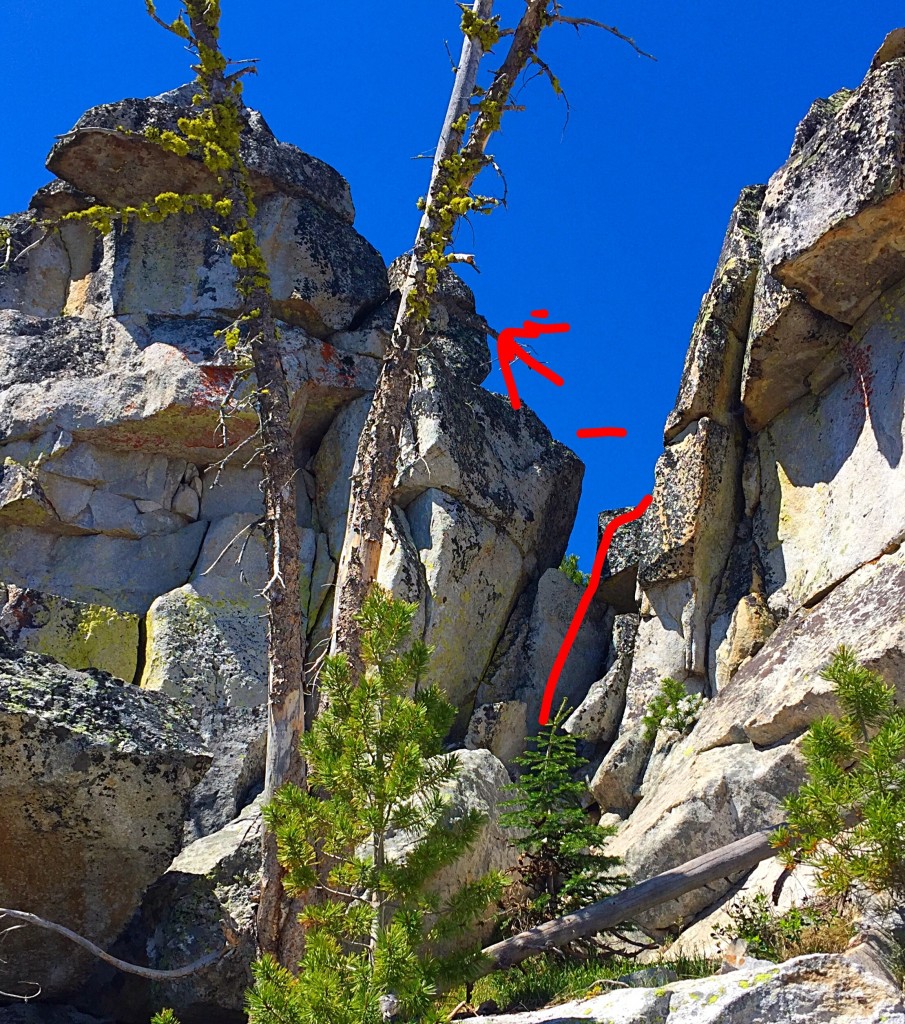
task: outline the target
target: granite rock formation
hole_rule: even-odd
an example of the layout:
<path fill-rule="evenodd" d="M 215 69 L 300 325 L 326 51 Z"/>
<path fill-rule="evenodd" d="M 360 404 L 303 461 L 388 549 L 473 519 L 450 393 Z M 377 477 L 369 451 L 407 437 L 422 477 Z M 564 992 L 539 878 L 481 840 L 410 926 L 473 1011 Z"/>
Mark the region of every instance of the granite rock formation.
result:
<path fill-rule="evenodd" d="M 730 219 L 719 262 L 693 331 L 675 407 L 666 420 L 664 453 L 656 464 L 652 506 L 644 516 L 639 545 L 636 600 L 640 621 L 629 668 L 610 669 L 614 679 L 597 683 L 570 725 L 585 733 L 602 758 L 590 787 L 602 813 L 618 814 L 624 820 L 613 848 L 640 879 L 781 820 L 783 799 L 802 781 L 801 737 L 812 720 L 836 709 L 831 691 L 819 673 L 843 642 L 905 695 L 903 552 L 905 518 L 903 453 L 905 269 L 901 262 L 905 181 L 898 164 L 905 149 L 905 53 L 891 34 L 860 87 L 816 102 L 798 128 L 789 160 L 766 184 L 743 189 Z M 666 675 L 710 698 L 689 734 L 646 740 L 639 719 Z M 698 890 L 649 914 L 643 923 L 657 936 L 691 923 L 743 877 Z M 608 710 L 623 705 L 621 722 Z"/>
<path fill-rule="evenodd" d="M 60 904 L 55 914 L 0 864 L 8 905 L 37 910 L 107 945 L 137 910 L 123 946 L 139 953 L 155 935 L 182 936 L 171 951 L 176 961 L 217 936 L 203 927 L 224 906 L 248 933 L 247 907 L 213 877 L 250 858 L 232 842 L 263 779 L 266 684 L 265 567 L 260 469 L 255 458 L 251 387 L 214 334 L 236 312 L 235 274 L 203 211 L 99 234 L 82 221 L 63 221 L 49 234 L 38 223 L 101 203 L 135 202 L 169 190 L 204 191 L 212 184 L 202 163 L 176 158 L 147 139 L 146 129 L 170 130 L 191 99 L 191 86 L 149 99 L 132 99 L 92 108 L 54 146 L 47 162 L 56 179 L 36 193 L 29 212 L 0 219 L 14 253 L 35 245 L 0 275 L 0 639 L 0 664 L 55 664 L 63 679 L 75 669 L 114 674 L 106 688 L 154 708 L 170 707 L 191 722 L 199 754 L 175 784 L 163 837 L 102 928 Z M 535 718 L 546 663 L 568 624 L 557 601 L 575 606 L 577 588 L 558 572 L 578 504 L 583 467 L 528 408 L 514 413 L 507 400 L 480 387 L 491 366 L 485 328 L 467 285 L 449 271 L 442 279 L 406 427 L 380 581 L 419 606 L 415 629 L 435 650 L 430 671 L 459 710 L 454 736 L 468 733 L 478 693 L 503 642 L 516 662 L 505 691 L 520 714 L 520 745 L 527 713 Z M 260 114 L 248 110 L 245 149 L 258 209 L 256 225 L 271 268 L 283 363 L 290 383 L 301 551 L 301 603 L 311 662 L 325 653 L 357 441 L 398 305 L 399 274 L 355 229 L 349 186 L 332 167 L 275 138 Z M 173 999 L 188 1013 L 239 1013 L 248 958 L 239 956 L 205 982 L 174 989 Z M 455 799 L 493 811 L 506 770 L 487 748 L 463 751 L 466 787 Z M 584 640 L 587 652 L 571 669 L 570 684 L 580 697 L 604 666 L 611 618 L 602 613 Z M 513 857 L 497 829 L 462 871 L 510 865 Z M 200 931 L 184 942 L 180 917 L 170 904 L 199 907 Z M 71 994 L 82 973 L 40 978 L 56 996 Z M 91 871 L 73 867 L 68 885 L 90 895 Z M 520 609 L 533 607 L 530 628 L 511 641 Z M 120 1014 L 133 989 L 128 984 L 109 1010 Z M 531 668 L 523 678 L 515 675 L 530 646 Z M 228 394 L 239 406 L 222 416 Z M 211 863 L 202 879 L 192 865 Z"/>

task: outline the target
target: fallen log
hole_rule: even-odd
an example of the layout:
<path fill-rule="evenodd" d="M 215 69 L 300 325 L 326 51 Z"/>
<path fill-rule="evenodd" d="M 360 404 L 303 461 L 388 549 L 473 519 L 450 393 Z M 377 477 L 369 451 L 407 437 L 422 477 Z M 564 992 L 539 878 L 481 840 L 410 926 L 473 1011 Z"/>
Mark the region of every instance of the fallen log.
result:
<path fill-rule="evenodd" d="M 485 959 L 478 969 L 479 976 L 512 966 L 531 956 L 595 934 L 631 920 L 642 912 L 681 896 L 712 881 L 748 870 L 776 852 L 769 842 L 775 826 L 750 835 L 671 869 L 608 898 L 561 918 L 555 919 L 485 948 L 482 952 Z"/>

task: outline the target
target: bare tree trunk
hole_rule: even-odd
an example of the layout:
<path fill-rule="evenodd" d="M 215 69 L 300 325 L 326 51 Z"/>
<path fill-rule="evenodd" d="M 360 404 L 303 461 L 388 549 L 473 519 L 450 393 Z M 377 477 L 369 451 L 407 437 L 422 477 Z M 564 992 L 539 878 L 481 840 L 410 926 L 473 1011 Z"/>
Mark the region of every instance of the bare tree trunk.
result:
<path fill-rule="evenodd" d="M 392 340 L 377 382 L 373 403 L 361 435 L 352 480 L 348 519 L 338 575 L 338 589 L 333 625 L 333 649 L 346 652 L 354 669 L 359 669 L 360 627 L 354 618 L 376 576 L 396 477 L 401 434 L 418 357 L 426 333 L 432 285 L 428 278 L 429 262 L 450 245 L 453 227 L 461 215 L 449 206 L 450 195 L 465 195 L 479 173 L 490 163 L 484 151 L 500 120 L 515 82 L 533 54 L 542 28 L 551 22 L 546 10 L 550 0 L 527 0 L 526 9 L 513 34 L 508 53 L 479 106 L 480 112 L 463 147 L 463 118 L 473 101 L 478 67 L 484 51 L 478 37 L 466 35 L 452 93 L 434 160 L 429 191 L 401 298 Z M 493 0 L 476 0 L 471 11 L 482 20 L 490 17 Z M 458 154 L 463 158 L 455 169 L 450 166 L 450 159 Z"/>
<path fill-rule="evenodd" d="M 257 383 L 256 403 L 261 427 L 264 502 L 270 578 L 263 592 L 268 604 L 268 724 L 264 799 L 270 800 L 279 786 L 290 779 L 302 785 L 305 771 L 298 750 L 298 741 L 304 727 L 303 688 L 304 639 L 299 596 L 299 538 L 296 517 L 296 489 L 293 442 L 291 437 L 289 390 L 279 351 L 268 273 L 259 266 L 247 265 L 239 270 L 239 293 L 244 301 L 244 312 L 257 311 L 249 330 L 250 349 Z M 208 92 L 207 100 L 211 108 L 231 106 L 241 120 L 244 112 L 242 101 L 225 71 L 219 45 L 219 10 L 201 0 L 186 0 L 191 32 L 199 54 L 200 76 Z M 278 954 L 284 915 L 281 876 L 273 834 L 265 829 L 263 844 L 262 883 L 257 922 L 259 948 Z M 229 153 L 233 164 L 221 172 L 222 192 L 231 204 L 228 235 L 250 228 L 254 214 L 247 172 L 238 151 Z"/>
<path fill-rule="evenodd" d="M 712 881 L 750 869 L 776 852 L 769 842 L 773 828 L 755 833 L 658 875 L 613 896 L 561 918 L 546 923 L 485 948 L 482 952 L 486 960 L 477 968 L 480 975 L 513 966 L 533 955 L 566 945 L 576 939 L 585 938 L 633 919 L 640 913 L 679 897 Z"/>

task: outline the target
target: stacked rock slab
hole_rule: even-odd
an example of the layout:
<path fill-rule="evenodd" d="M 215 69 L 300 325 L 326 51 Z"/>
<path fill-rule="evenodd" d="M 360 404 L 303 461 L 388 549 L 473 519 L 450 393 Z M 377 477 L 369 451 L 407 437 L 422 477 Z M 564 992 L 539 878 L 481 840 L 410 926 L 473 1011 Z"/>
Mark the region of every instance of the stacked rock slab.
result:
<path fill-rule="evenodd" d="M 60 219 L 98 204 L 135 204 L 164 192 L 209 192 L 215 184 L 202 163 L 170 154 L 148 139 L 147 129 L 173 130 L 192 100 L 186 86 L 161 96 L 96 106 L 56 143 L 47 162 L 56 179 L 36 193 L 28 213 L 0 218 L 5 246 L 22 257 L 0 271 L 0 639 L 71 669 L 111 672 L 125 682 L 110 687 L 192 718 L 214 761 L 183 808 L 187 774 L 175 786 L 172 846 L 124 897 L 113 924 L 89 934 L 107 944 L 139 904 L 142 890 L 161 875 L 180 840 L 212 843 L 197 854 L 232 850 L 240 815 L 263 783 L 266 686 L 266 608 L 260 593 L 267 580 L 253 387 L 215 335 L 236 313 L 235 272 L 204 211 L 98 234 L 86 222 Z M 416 630 L 435 650 L 431 673 L 458 707 L 457 737 L 467 732 L 479 687 L 520 608 L 535 606 L 531 677 L 518 682 L 535 695 L 546 679 L 546 654 L 560 642 L 568 622 L 556 602 L 575 605 L 577 588 L 557 572 L 574 519 L 584 467 L 527 408 L 514 412 L 506 399 L 480 388 L 490 366 L 485 324 L 466 285 L 448 271 L 441 280 L 407 422 L 379 581 L 417 604 Z M 301 608 L 310 665 L 326 652 L 357 441 L 398 308 L 400 264 L 391 268 L 355 228 L 349 186 L 334 169 L 275 138 L 261 115 L 249 110 L 243 148 L 258 211 L 256 224 L 270 268 L 290 397 L 301 551 Z M 188 893 L 210 909 L 221 896 L 183 860 L 149 894 L 128 935 L 136 950 L 152 949 L 155 934 L 181 935 L 178 907 L 161 910 L 161 893 Z M 222 997 L 200 984 L 173 999 L 238 1015 L 249 956 L 242 955 L 243 970 L 224 976 Z M 603 668 L 610 620 L 603 614 L 569 680 L 579 700 Z M 463 755 L 495 792 L 508 776 L 494 754 L 479 748 Z M 472 867 L 503 866 L 502 838 L 496 833 Z M 40 912 L 12 873 L 3 901 Z M 240 944 L 252 948 L 250 916 L 239 914 Z M 74 880 L 82 878 L 88 852 L 68 860 Z M 524 742 L 524 712 L 506 742 Z M 488 803 L 476 784 L 461 799 Z M 63 976 L 51 979 L 55 995 L 69 991 Z M 48 914 L 78 928 L 81 918 Z M 195 950 L 183 942 L 172 956 Z"/>
<path fill-rule="evenodd" d="M 262 705 L 266 696 L 263 515 L 250 388 L 214 335 L 236 312 L 235 271 L 202 212 L 98 235 L 83 222 L 65 221 L 0 277 L 0 568 L 1 626 L 12 641 L 76 667 L 99 667 L 192 704 L 215 755 L 214 770 L 193 808 L 191 835 L 202 835 L 230 820 L 261 781 Z M 571 529 L 583 467 L 527 409 L 516 415 L 505 400 L 480 388 L 490 366 L 485 327 L 467 287 L 451 273 L 444 276 L 432 325 L 433 350 L 422 362 L 400 465 L 392 535 L 380 580 L 420 603 L 418 627 L 435 649 L 433 672 L 460 710 L 459 732 L 467 726 L 478 686 L 521 594 L 560 561 Z M 244 152 L 258 204 L 257 226 L 271 270 L 296 447 L 303 618 L 312 662 L 322 654 L 329 633 L 335 568 L 342 542 L 355 447 L 398 304 L 399 267 L 389 276 L 383 259 L 352 226 L 354 212 L 346 182 L 330 167 L 275 138 L 261 115 L 249 110 Z M 176 158 L 147 139 L 147 129 L 172 130 L 191 99 L 190 86 L 156 97 L 94 107 L 54 146 L 47 164 L 60 178 L 33 199 L 34 211 L 52 219 L 97 202 L 115 204 L 151 199 L 161 191 L 202 192 L 213 187 L 203 163 Z M 43 237 L 26 214 L 3 219 L 15 252 Z M 220 417 L 227 395 L 239 402 L 239 410 Z M 461 637 L 469 636 L 469 659 L 461 658 Z"/>
<path fill-rule="evenodd" d="M 676 406 L 666 422 L 666 449 L 657 464 L 653 503 L 644 518 L 638 576 L 641 621 L 628 676 L 623 721 L 590 786 L 603 812 L 619 813 L 625 820 L 612 848 L 640 880 L 782 819 L 782 801 L 802 780 L 801 738 L 811 721 L 837 707 L 820 672 L 843 642 L 884 675 L 905 700 L 905 580 L 900 546 L 905 536 L 905 468 L 903 461 L 905 252 L 905 51 L 900 30 L 889 37 L 860 87 L 815 103 L 798 129 L 788 162 L 763 186 L 744 189 L 732 216 L 720 260 L 693 332 Z M 639 720 L 665 675 L 710 697 L 691 733 L 645 741 Z M 650 913 L 644 923 L 653 931 L 690 922 L 731 884 L 726 880 Z"/>

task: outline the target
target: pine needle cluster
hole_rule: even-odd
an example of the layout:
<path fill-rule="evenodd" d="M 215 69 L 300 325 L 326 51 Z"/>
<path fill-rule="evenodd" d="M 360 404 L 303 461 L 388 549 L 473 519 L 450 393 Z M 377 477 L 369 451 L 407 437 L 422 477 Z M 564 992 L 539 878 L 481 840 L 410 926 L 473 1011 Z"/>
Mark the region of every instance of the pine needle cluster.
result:
<path fill-rule="evenodd" d="M 517 930 L 528 928 L 601 899 L 626 886 L 630 880 L 615 871 L 622 859 L 604 854 L 603 847 L 616 832 L 616 827 L 593 824 L 583 807 L 587 787 L 574 777 L 587 763 L 577 752 L 577 738 L 561 730 L 568 712 L 564 703 L 553 719 L 538 732 L 533 748 L 515 760 L 523 772 L 511 789 L 514 797 L 505 804 L 513 809 L 501 816 L 501 824 L 521 831 L 517 844 L 521 852 L 517 887 L 524 895 L 520 899 L 511 891 L 507 909 L 509 923 Z"/>
<path fill-rule="evenodd" d="M 436 686 L 419 687 L 430 653 L 421 641 L 408 642 L 416 605 L 405 604 L 374 586 L 361 609 L 363 676 L 354 680 L 344 654 L 326 659 L 321 678 L 324 708 L 301 744 L 308 767 L 307 789 L 285 784 L 263 814 L 276 835 L 287 894 L 304 897 L 305 950 L 297 978 L 266 955 L 254 967 L 256 985 L 247 998 L 251 1024 L 375 1024 L 391 1017 L 428 1024 L 440 1020 L 434 1002 L 440 982 L 466 980 L 479 959 L 478 949 L 443 952 L 501 893 L 502 880 L 493 874 L 465 885 L 441 901 L 430 889 L 431 880 L 472 846 L 484 821 L 476 811 L 450 819 L 444 791 L 458 774 L 457 756 L 442 753 L 442 743 L 456 712 Z M 404 856 L 391 856 L 390 839 L 404 848 Z"/>
<path fill-rule="evenodd" d="M 843 901 L 859 888 L 897 900 L 905 898 L 905 728 L 905 710 L 896 705 L 895 692 L 880 675 L 859 664 L 853 651 L 842 645 L 821 675 L 832 683 L 842 714 L 838 719 L 828 716 L 813 722 L 802 745 L 809 779 L 786 803 L 788 824 L 775 832 L 773 842 L 789 867 L 803 861 L 816 867 L 819 887 L 826 896 Z"/>

